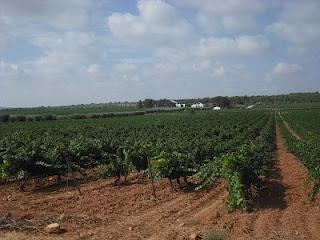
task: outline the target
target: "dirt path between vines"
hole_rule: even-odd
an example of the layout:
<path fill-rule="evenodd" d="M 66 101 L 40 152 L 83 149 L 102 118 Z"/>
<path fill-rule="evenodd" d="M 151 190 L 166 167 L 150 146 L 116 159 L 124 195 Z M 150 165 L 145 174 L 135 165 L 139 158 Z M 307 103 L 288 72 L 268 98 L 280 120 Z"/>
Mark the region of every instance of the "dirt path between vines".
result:
<path fill-rule="evenodd" d="M 275 167 L 265 179 L 266 187 L 255 201 L 252 212 L 246 213 L 239 210 L 229 213 L 224 210 L 228 194 L 224 187 L 225 181 L 220 181 L 209 190 L 197 192 L 191 191 L 191 186 L 187 186 L 183 189 L 176 188 L 172 193 L 166 180 L 156 181 L 157 203 L 153 201 L 149 184 L 146 179 L 138 176 L 131 176 L 130 184 L 119 188 L 112 186 L 113 179 L 92 181 L 81 185 L 82 196 L 73 188 L 43 188 L 33 192 L 22 193 L 18 191 L 16 185 L 12 184 L 0 186 L 0 216 L 9 215 L 15 220 L 26 219 L 33 221 L 52 216 L 58 217 L 59 221 L 66 232 L 59 235 L 49 235 L 43 232 L 41 227 L 38 231 L 31 230 L 25 231 L 0 231 L 0 239 L 12 240 L 33 239 L 76 239 L 80 240 L 91 239 L 148 239 L 152 240 L 179 239 L 188 239 L 192 233 L 200 233 L 204 236 L 211 232 L 212 236 L 221 236 L 213 239 L 320 239 L 320 223 L 319 196 L 313 204 L 308 202 L 308 194 L 310 187 L 303 184 L 306 177 L 305 170 L 295 157 L 284 148 L 284 143 L 277 128 L 275 163 Z"/>
<path fill-rule="evenodd" d="M 281 113 L 279 111 L 278 114 L 283 123 L 288 130 L 295 138 L 299 140 L 303 140 L 299 134 L 292 129 L 283 117 Z"/>
<path fill-rule="evenodd" d="M 257 199 L 254 212 L 246 214 L 241 212 L 234 223 L 235 227 L 231 230 L 230 239 L 320 239 L 320 220 L 319 197 L 312 204 L 308 200 L 308 193 L 311 189 L 310 186 L 303 185 L 306 178 L 306 173 L 304 167 L 298 162 L 297 158 L 286 150 L 284 146 L 284 141 L 280 134 L 279 130 L 277 127 L 276 142 L 275 167 L 266 181 L 267 189 L 262 192 L 261 196 Z"/>

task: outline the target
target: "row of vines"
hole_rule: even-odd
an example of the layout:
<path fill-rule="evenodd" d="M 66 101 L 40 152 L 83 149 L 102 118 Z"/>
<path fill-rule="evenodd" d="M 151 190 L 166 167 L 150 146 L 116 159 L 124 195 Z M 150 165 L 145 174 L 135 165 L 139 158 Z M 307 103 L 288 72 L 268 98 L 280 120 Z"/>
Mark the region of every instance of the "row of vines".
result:
<path fill-rule="evenodd" d="M 299 158 L 299 159 L 307 169 L 308 176 L 305 183 L 313 183 L 313 187 L 311 192 L 309 194 L 310 199 L 313 200 L 320 189 L 320 149 L 319 122 L 316 116 L 320 116 L 320 112 L 318 109 L 318 112 L 314 110 L 312 113 L 308 110 L 300 110 L 298 111 L 289 111 L 278 114 L 278 120 L 281 132 L 281 133 L 285 138 L 287 147 L 289 151 Z M 285 121 L 293 131 L 297 132 L 301 138 L 298 138 L 293 135 L 285 124 Z"/>
<path fill-rule="evenodd" d="M 229 199 L 228 204 L 229 209 L 240 208 L 246 209 L 251 196 L 251 189 L 259 185 L 259 177 L 265 173 L 270 161 L 274 146 L 274 116 L 269 112 L 259 111 L 241 111 L 180 113 L 162 114 L 146 116 L 135 116 L 123 118 L 88 120 L 73 120 L 54 122 L 1 124 L 0 129 L 0 179 L 7 179 L 11 178 L 24 179 L 35 177 L 57 175 L 67 175 L 70 171 L 83 173 L 87 169 L 98 166 L 102 169 L 100 173 L 103 177 L 115 176 L 118 183 L 123 175 L 127 181 L 128 173 L 134 169 L 138 171 L 145 170 L 152 164 L 152 170 L 155 178 L 166 178 L 172 183 L 173 179 L 180 183 L 180 177 L 185 178 L 194 174 L 199 181 L 197 189 L 206 187 L 214 183 L 218 178 L 222 177 L 228 180 Z"/>

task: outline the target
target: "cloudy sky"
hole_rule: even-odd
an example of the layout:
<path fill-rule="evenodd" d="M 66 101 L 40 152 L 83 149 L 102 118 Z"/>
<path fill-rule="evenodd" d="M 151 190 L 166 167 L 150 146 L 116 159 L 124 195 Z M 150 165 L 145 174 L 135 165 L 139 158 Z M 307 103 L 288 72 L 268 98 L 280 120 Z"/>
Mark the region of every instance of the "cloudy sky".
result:
<path fill-rule="evenodd" d="M 224 95 L 257 95 L 320 90 L 320 1 L 295 0 L 223 0 L 47 0 L 0 0 L 0 106 L 20 106 L 63 105 L 84 103 L 132 100 L 147 98 L 185 98 Z"/>

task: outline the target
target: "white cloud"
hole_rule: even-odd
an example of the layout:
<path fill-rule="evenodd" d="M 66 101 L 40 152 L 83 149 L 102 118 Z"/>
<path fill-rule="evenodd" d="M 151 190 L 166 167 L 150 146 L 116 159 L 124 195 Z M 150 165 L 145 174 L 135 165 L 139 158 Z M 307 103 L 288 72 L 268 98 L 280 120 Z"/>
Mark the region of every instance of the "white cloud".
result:
<path fill-rule="evenodd" d="M 80 47 L 85 47 L 92 44 L 95 40 L 95 36 L 93 34 L 82 32 L 66 32 L 62 34 L 60 33 L 46 34 L 43 36 L 41 36 L 34 38 L 33 43 L 37 46 L 46 50 L 50 50 L 50 51 L 58 49 L 69 51 L 71 48 L 71 51 Z"/>
<path fill-rule="evenodd" d="M 1 74 L 8 73 L 12 73 L 18 71 L 18 66 L 17 64 L 9 63 L 5 61 L 1 60 L 0 63 L 0 74 L 3 73 Z"/>
<path fill-rule="evenodd" d="M 280 62 L 276 64 L 269 73 L 265 75 L 265 80 L 270 81 L 268 82 L 279 79 L 284 80 L 296 81 L 300 81 L 303 75 L 305 75 L 304 70 L 303 72 L 303 67 L 297 64 L 291 64 L 283 62 Z"/>
<path fill-rule="evenodd" d="M 320 16 L 319 12 L 320 8 L 320 1 L 309 1 L 290 1 L 285 4 L 282 10 L 279 21 L 275 22 L 269 26 L 268 26 L 267 30 L 275 33 L 281 38 L 287 41 L 292 45 L 291 50 L 300 53 L 316 50 L 319 51 L 320 28 L 319 24 L 320 20 Z"/>
<path fill-rule="evenodd" d="M 101 60 L 103 58 L 103 54 L 98 49 L 98 40 L 95 35 L 89 33 L 81 32 L 67 32 L 65 33 L 59 33 L 47 34 L 41 37 L 37 37 L 33 40 L 33 44 L 43 50 L 45 55 L 35 60 L 34 64 L 37 71 L 46 74 L 61 73 L 65 73 L 65 74 L 79 70 L 87 64 L 92 62 Z"/>
<path fill-rule="evenodd" d="M 244 36 L 239 36 L 234 39 L 230 38 L 218 38 L 212 37 L 201 39 L 199 49 L 199 56 L 216 57 L 241 56 L 257 56 L 266 54 L 271 53 L 272 49 L 271 45 L 268 39 L 262 36 L 254 36 L 242 35 Z"/>
<path fill-rule="evenodd" d="M 10 32 L 10 28 L 8 20 L 6 17 L 1 15 L 1 10 L 0 13 L 0 50 L 3 49 L 9 45 L 10 41 L 10 36 L 9 38 Z"/>
<path fill-rule="evenodd" d="M 116 72 L 121 73 L 126 73 L 124 74 L 135 72 L 137 71 L 137 66 L 135 64 L 131 63 L 118 63 L 114 65 L 113 68 Z"/>
<path fill-rule="evenodd" d="M 125 84 L 125 83 L 129 84 L 133 82 L 139 82 L 142 80 L 141 75 L 142 75 L 140 69 L 139 69 L 137 64 L 130 62 L 132 61 L 127 60 L 123 60 L 123 62 L 114 64 L 112 67 L 112 73 L 113 79 L 115 79 L 119 80 L 123 83 Z M 120 83 L 116 83 L 119 85 L 120 85 Z"/>
<path fill-rule="evenodd" d="M 161 61 L 166 61 L 172 64 L 178 64 L 182 70 L 184 68 L 190 71 L 201 71 L 207 68 L 208 70 L 208 64 L 214 57 L 215 61 L 224 59 L 228 57 L 251 57 L 264 56 L 268 55 L 274 51 L 270 41 L 266 37 L 259 35 L 255 35 L 251 36 L 247 35 L 241 35 L 235 38 L 219 37 L 213 37 L 201 38 L 198 43 L 194 43 L 194 45 L 185 47 L 168 47 L 156 48 L 153 53 L 156 58 Z M 212 62 L 209 65 L 212 66 Z"/>
<path fill-rule="evenodd" d="M 23 1 L 17 0 L 1 0 L 1 9 L 0 16 L 5 16 L 10 25 L 18 25 L 25 24 L 26 20 L 29 22 L 46 23 L 52 26 L 57 28 L 68 29 L 81 28 L 87 25 L 89 21 L 88 10 L 92 5 L 92 0 L 67 0 L 69 1 L 61 0 L 40 0 L 42 1 L 34 0 Z"/>
<path fill-rule="evenodd" d="M 269 7 L 270 3 L 264 2 L 257 0 L 246 0 L 242 1 L 236 0 L 200 0 L 202 1 L 194 0 L 176 0 L 179 4 L 184 5 L 188 5 L 199 9 L 199 12 L 197 18 L 200 24 L 207 32 L 211 33 L 215 33 L 222 30 L 243 33 L 251 32 L 259 30 L 260 23 L 257 19 L 258 15 L 265 11 Z"/>
<path fill-rule="evenodd" d="M 94 17 L 90 16 L 90 11 L 96 6 L 92 0 L 53 0 L 55 1 L 47 0 L 30 0 L 26 1 L 16 0 L 0 0 L 0 50 L 11 48 L 16 44 L 16 41 L 26 42 L 38 35 L 48 32 L 71 31 L 76 31 L 83 30 L 97 22 L 98 17 Z"/>
<path fill-rule="evenodd" d="M 215 68 L 213 74 L 215 75 L 213 76 L 222 77 L 225 75 L 225 70 L 223 66 L 218 66 L 220 67 Z"/>
<path fill-rule="evenodd" d="M 113 35 L 122 41 L 134 46 L 151 47 L 155 47 L 169 45 L 185 44 L 195 37 L 195 33 L 193 32 L 192 25 L 178 15 L 174 8 L 166 2 L 159 0 L 140 0 L 137 4 L 139 15 L 133 15 L 130 13 L 123 14 L 119 13 L 114 13 L 107 18 L 107 23 Z"/>
<path fill-rule="evenodd" d="M 18 66 L 15 64 L 11 64 L 10 66 L 13 71 L 17 71 L 18 70 Z"/>
<path fill-rule="evenodd" d="M 1 91 L 3 87 L 5 89 L 6 86 L 12 86 L 12 84 L 22 82 L 24 81 L 24 76 L 25 78 L 26 73 L 25 69 L 17 64 L 2 60 L 0 60 L 0 89 Z"/>
<path fill-rule="evenodd" d="M 86 71 L 87 71 L 87 73 L 93 74 L 97 74 L 99 72 L 100 68 L 100 66 L 96 64 L 92 64 L 90 65 L 89 65 Z"/>
<path fill-rule="evenodd" d="M 132 5 L 116 0 L 109 1 L 93 0 L 0 0 L 0 105 L 20 105 L 73 104 L 87 102 L 126 100 L 135 100 L 147 97 L 158 98 L 168 97 L 173 98 L 196 97 L 221 95 L 264 94 L 293 90 L 319 89 L 318 58 L 309 59 L 311 54 L 318 54 L 319 26 L 319 2 L 293 0 L 275 1 L 245 0 L 137 0 L 137 9 L 132 9 Z M 309 53 L 301 58 L 294 55 L 287 55 L 286 49 L 289 43 L 290 48 Z M 270 67 L 280 57 L 295 64 L 281 62 Z M 285 41 L 275 38 L 270 32 L 275 33 Z M 267 71 L 270 81 L 263 79 Z M 273 54 L 273 46 L 277 48 L 277 54 Z"/>
<path fill-rule="evenodd" d="M 154 67 L 157 72 L 162 73 L 171 73 L 177 71 L 177 66 L 176 66 L 172 64 L 167 62 L 168 63 L 161 63 L 155 64 L 155 66 Z"/>
<path fill-rule="evenodd" d="M 200 59 L 194 58 L 196 59 L 189 59 L 189 63 L 190 61 L 191 63 L 184 64 L 183 69 L 186 72 L 190 71 L 195 72 L 207 72 L 211 70 L 209 69 L 213 67 L 213 63 L 209 60 L 205 59 Z"/>
<path fill-rule="evenodd" d="M 190 54 L 191 48 L 183 48 L 183 49 L 175 47 L 162 47 L 160 48 L 156 48 L 154 52 L 154 55 L 155 57 L 164 59 L 168 61 L 178 63 L 187 60 L 190 56 Z"/>
<path fill-rule="evenodd" d="M 294 74 L 299 73 L 302 71 L 302 67 L 300 65 L 296 64 L 290 64 L 282 62 L 278 62 L 280 63 L 276 64 L 272 71 L 272 74 L 277 75 L 290 75 Z"/>
<path fill-rule="evenodd" d="M 280 62 L 275 65 L 265 77 L 265 81 L 267 89 L 272 92 L 284 93 L 285 92 L 306 92 L 315 91 L 319 89 L 319 81 L 318 76 L 313 74 L 305 69 L 306 68 L 298 64 Z"/>

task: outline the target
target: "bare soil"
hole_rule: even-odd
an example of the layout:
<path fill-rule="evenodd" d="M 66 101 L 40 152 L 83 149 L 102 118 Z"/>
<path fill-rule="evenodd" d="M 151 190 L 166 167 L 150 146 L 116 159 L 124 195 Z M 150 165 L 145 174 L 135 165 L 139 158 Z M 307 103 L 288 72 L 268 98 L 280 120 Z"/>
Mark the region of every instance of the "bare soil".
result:
<path fill-rule="evenodd" d="M 294 156 L 286 151 L 283 141 L 277 128 L 275 167 L 264 180 L 266 187 L 257 197 L 252 211 L 248 213 L 239 210 L 229 213 L 225 210 L 226 201 L 228 194 L 224 187 L 225 183 L 222 179 L 212 188 L 205 191 L 192 192 L 192 184 L 187 184 L 182 188 L 175 187 L 174 191 L 170 191 L 168 182 L 164 180 L 155 183 L 157 198 L 155 202 L 152 196 L 151 187 L 146 177 L 136 174 L 130 176 L 130 184 L 119 187 L 112 186 L 114 179 L 98 180 L 81 183 L 81 196 L 75 187 L 61 185 L 45 184 L 31 192 L 20 192 L 16 184 L 12 183 L 0 186 L 0 216 L 8 216 L 15 221 L 24 220 L 41 223 L 49 219 L 59 222 L 64 232 L 57 235 L 47 234 L 43 229 L 45 225 L 30 230 L 0 230 L 0 239 L 12 240 L 25 239 L 148 239 L 189 239 L 190 234 L 200 232 L 204 237 L 208 234 L 214 239 L 320 239 L 320 221 L 319 196 L 315 202 L 308 202 L 308 193 L 311 187 L 304 184 L 306 173 L 303 167 Z"/>
<path fill-rule="evenodd" d="M 320 218 L 319 197 L 313 202 L 309 202 L 308 195 L 312 186 L 304 184 L 306 177 L 306 173 L 305 169 L 295 156 L 288 152 L 284 147 L 284 142 L 279 133 L 279 129 L 277 129 L 276 144 L 275 167 L 266 180 L 266 190 L 262 192 L 260 196 L 256 201 L 255 210 L 251 213 L 241 213 L 237 215 L 233 213 L 235 220 L 232 225 L 236 226 L 232 228 L 229 235 L 230 239 L 320 239 Z"/>

